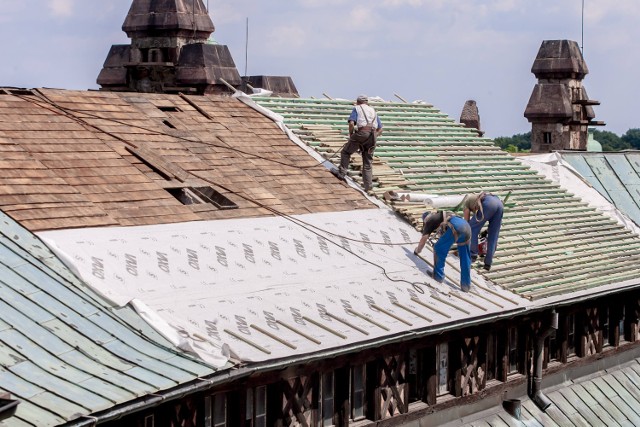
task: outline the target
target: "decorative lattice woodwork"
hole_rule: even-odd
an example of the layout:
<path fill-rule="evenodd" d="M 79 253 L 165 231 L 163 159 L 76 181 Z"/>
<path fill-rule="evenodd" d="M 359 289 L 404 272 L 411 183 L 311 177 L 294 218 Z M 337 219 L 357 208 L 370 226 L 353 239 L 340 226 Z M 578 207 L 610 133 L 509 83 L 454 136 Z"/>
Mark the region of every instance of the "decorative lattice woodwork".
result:
<path fill-rule="evenodd" d="M 314 395 L 317 395 L 317 380 L 316 376 L 302 376 L 293 378 L 283 382 L 282 393 L 282 401 L 283 425 L 291 427 L 310 427 L 315 425 L 317 412 L 313 404 L 314 400 Z"/>
<path fill-rule="evenodd" d="M 483 358 L 482 362 L 479 358 L 482 346 L 480 337 L 465 338 L 461 345 L 460 351 L 461 363 L 459 379 L 460 395 L 465 396 L 475 393 L 485 388 L 486 383 L 486 366 Z"/>
<path fill-rule="evenodd" d="M 389 418 L 395 415 L 408 412 L 408 407 L 407 403 L 408 395 L 408 391 L 406 379 L 406 361 L 404 355 L 388 356 L 381 360 L 379 374 L 379 380 L 375 398 L 376 404 L 376 420 Z"/>

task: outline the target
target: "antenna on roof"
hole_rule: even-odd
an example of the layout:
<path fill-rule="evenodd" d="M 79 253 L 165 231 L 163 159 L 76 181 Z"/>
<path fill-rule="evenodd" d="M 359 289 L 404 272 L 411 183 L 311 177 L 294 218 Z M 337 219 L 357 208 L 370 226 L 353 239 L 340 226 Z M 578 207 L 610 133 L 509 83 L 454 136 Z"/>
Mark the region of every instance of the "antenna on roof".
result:
<path fill-rule="evenodd" d="M 245 68 L 244 77 L 248 76 L 247 67 L 248 69 L 248 56 L 249 36 L 249 19 L 247 16 L 246 21 L 246 34 L 245 55 Z"/>
<path fill-rule="evenodd" d="M 192 18 L 193 34 L 192 38 L 195 39 L 196 37 L 196 25 L 195 14 L 196 4 L 196 0 L 192 0 Z"/>
<path fill-rule="evenodd" d="M 583 55 L 584 57 L 584 16 L 585 0 L 582 0 L 582 12 L 581 31 L 581 52 Z"/>
<path fill-rule="evenodd" d="M 333 100 L 333 98 L 325 93 L 323 91 L 323 94 L 327 99 L 332 100 Z"/>

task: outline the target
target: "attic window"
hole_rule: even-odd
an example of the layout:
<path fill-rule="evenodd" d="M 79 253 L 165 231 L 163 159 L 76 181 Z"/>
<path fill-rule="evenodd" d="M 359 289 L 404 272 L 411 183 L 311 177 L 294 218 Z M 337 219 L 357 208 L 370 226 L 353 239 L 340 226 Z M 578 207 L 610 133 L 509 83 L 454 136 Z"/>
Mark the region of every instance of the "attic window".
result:
<path fill-rule="evenodd" d="M 170 188 L 166 190 L 184 205 L 201 204 L 209 203 L 220 209 L 235 209 L 239 207 L 232 201 L 211 187 L 182 187 L 180 188 Z"/>
<path fill-rule="evenodd" d="M 167 120 L 163 120 L 163 124 L 168 127 L 172 129 L 175 129 L 176 128 L 172 123 Z"/>
<path fill-rule="evenodd" d="M 182 110 L 175 106 L 158 106 L 157 108 L 162 111 L 165 112 L 181 112 Z"/>

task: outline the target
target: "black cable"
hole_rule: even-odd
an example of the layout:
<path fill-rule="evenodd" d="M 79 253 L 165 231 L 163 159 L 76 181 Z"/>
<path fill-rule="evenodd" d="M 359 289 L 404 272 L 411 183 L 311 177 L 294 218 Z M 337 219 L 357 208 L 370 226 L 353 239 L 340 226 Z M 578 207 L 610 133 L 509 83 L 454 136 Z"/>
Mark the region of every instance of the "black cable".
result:
<path fill-rule="evenodd" d="M 389 280 L 393 282 L 410 284 L 417 292 L 424 294 L 424 290 L 420 286 L 426 284 L 418 282 L 413 282 L 403 279 L 395 279 L 389 276 L 389 275 L 384 267 L 371 261 L 344 247 L 338 243 L 322 235 L 313 229 L 319 230 L 337 237 L 344 237 L 312 225 L 261 203 L 249 197 L 234 191 L 220 184 L 214 182 L 193 172 L 189 172 L 194 176 L 199 178 L 207 182 L 212 185 L 216 186 L 231 194 L 233 194 L 257 206 L 273 213 L 277 216 L 281 217 L 290 221 L 302 228 L 318 236 L 367 263 L 381 269 L 384 276 Z M 366 241 L 357 241 L 367 244 L 374 244 L 374 243 Z M 354 241 L 355 239 L 345 238 Z M 375 243 L 382 244 L 386 245 L 386 243 Z"/>
<path fill-rule="evenodd" d="M 321 235 L 311 228 L 315 228 L 331 235 L 348 240 L 367 244 L 386 245 L 391 244 L 359 240 L 350 238 L 336 234 L 312 225 L 263 204 L 251 198 L 201 176 L 191 171 L 186 171 L 210 184 L 218 187 L 231 194 L 233 194 L 259 207 L 269 211 L 276 215 L 286 219 L 314 234 L 325 239 L 336 246 L 339 247 L 360 259 L 372 265 L 381 269 L 385 277 L 392 282 L 409 284 L 418 292 L 424 294 L 424 290 L 420 286 L 425 284 L 417 282 L 412 282 L 402 279 L 395 279 L 391 278 L 384 267 L 366 259 L 350 250 L 344 248 L 336 242 Z M 87 114 L 96 118 L 131 126 L 125 122 L 121 122 L 114 119 L 107 119 L 87 113 L 63 107 L 51 100 L 43 94 L 41 94 L 45 101 L 51 105 L 63 111 L 73 120 L 89 126 L 114 138 L 130 146 L 137 147 L 123 138 L 110 132 L 104 130 L 85 121 L 81 118 L 69 113 L 70 111 L 83 114 Z M 190 142 L 203 142 L 189 140 L 185 138 L 151 130 L 138 126 L 132 126 L 159 135 L 168 136 L 184 140 Z M 56 112 L 36 102 L 35 103 L 55 113 Z M 20 98 L 29 102 L 33 101 L 19 96 Z M 241 151 L 228 147 L 221 147 L 219 148 L 227 148 L 236 151 Z M 394 245 L 405 245 L 408 243 L 399 243 Z M 277 164 L 282 162 L 275 161 Z M 297 167 L 301 169 L 304 167 Z"/>
<path fill-rule="evenodd" d="M 44 101 L 68 114 L 74 120 L 79 121 L 119 140 L 126 142 L 126 141 L 110 132 L 106 131 L 95 125 L 90 124 L 81 118 L 74 115 L 73 113 L 86 115 L 99 120 L 104 120 L 142 130 L 146 131 L 153 135 L 170 137 L 187 142 L 194 143 L 199 143 L 209 147 L 225 149 L 258 159 L 293 168 L 303 170 L 314 168 L 318 166 L 318 164 L 306 166 L 300 166 L 273 159 L 268 158 L 225 145 L 220 145 L 200 140 L 196 140 L 190 139 L 176 135 L 172 135 L 167 133 L 137 125 L 116 119 L 104 117 L 85 111 L 64 107 L 52 100 L 42 93 L 37 92 Z M 15 95 L 24 100 L 34 103 L 46 109 L 46 107 L 39 103 L 29 99 L 22 95 Z M 320 163 L 321 164 L 334 158 L 346 144 L 346 143 L 329 158 Z M 127 145 L 132 145 L 128 141 Z"/>
<path fill-rule="evenodd" d="M 54 107 L 63 111 L 67 117 L 81 124 L 92 128 L 122 142 L 127 145 L 135 148 L 139 148 L 138 146 L 117 135 L 112 132 L 104 130 L 97 126 L 87 122 L 82 118 L 74 115 L 73 112 L 83 114 L 87 114 L 95 118 L 109 121 L 120 124 L 127 125 L 127 123 L 114 119 L 105 118 L 80 111 L 66 108 L 61 106 L 47 97 L 43 95 L 43 100 Z M 417 242 L 401 243 L 373 242 L 356 239 L 336 234 L 322 229 L 311 224 L 306 223 L 309 227 L 313 227 L 327 233 L 343 239 L 355 242 L 376 245 L 399 246 L 409 244 L 417 244 Z M 184 140 L 188 142 L 200 142 L 209 146 L 224 148 L 242 153 L 252 155 L 231 147 L 218 146 L 200 141 L 193 141 L 183 137 L 175 136 L 160 132 L 151 130 L 140 126 L 131 125 L 129 126 L 150 132 L 156 135 L 173 137 L 174 138 Z M 33 103 L 58 115 L 58 112 L 46 106 L 17 94 L 20 99 Z M 237 193 L 220 185 L 187 171 L 189 173 L 196 176 L 233 194 L 244 197 Z M 283 216 L 287 214 L 275 210 L 271 211 L 276 215 Z M 260 203 L 250 199 L 244 199 L 256 204 Z M 262 205 L 266 210 L 271 210 L 272 208 Z M 259 156 L 254 157 L 269 160 Z M 319 165 L 315 164 L 310 167 L 316 167 Z M 308 167 L 299 167 L 305 169 Z"/>

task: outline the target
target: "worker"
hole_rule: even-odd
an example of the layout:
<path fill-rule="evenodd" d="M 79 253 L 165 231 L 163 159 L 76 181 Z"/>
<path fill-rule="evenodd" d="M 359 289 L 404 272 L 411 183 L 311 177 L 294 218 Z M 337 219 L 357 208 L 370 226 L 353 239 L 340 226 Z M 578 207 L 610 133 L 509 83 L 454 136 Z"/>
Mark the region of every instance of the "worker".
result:
<path fill-rule="evenodd" d="M 423 223 L 422 236 L 414 252 L 415 256 L 421 252 L 430 236 L 434 231 L 439 230 L 441 235 L 434 245 L 433 278 L 440 283 L 444 282 L 445 277 L 444 270 L 446 258 L 454 242 L 457 246 L 460 263 L 460 281 L 461 289 L 466 292 L 470 291 L 471 278 L 470 274 L 471 264 L 469 245 L 471 233 L 471 229 L 467 221 L 451 212 L 439 210 L 431 213 L 426 212 L 422 215 Z"/>
<path fill-rule="evenodd" d="M 332 170 L 332 173 L 340 179 L 345 180 L 349 164 L 350 156 L 359 149 L 362 156 L 362 174 L 364 190 L 368 192 L 372 189 L 373 183 L 372 162 L 377 138 L 382 132 L 382 124 L 374 108 L 368 105 L 368 98 L 365 94 L 357 97 L 356 104 L 351 113 L 348 119 L 350 138 L 341 151 L 340 167 L 338 171 Z"/>
<path fill-rule="evenodd" d="M 478 235 L 484 224 L 488 221 L 487 242 L 487 248 L 484 260 L 484 269 L 490 271 L 497 245 L 503 214 L 503 203 L 498 196 L 488 193 L 482 192 L 479 194 L 470 194 L 466 195 L 462 203 L 464 211 L 464 217 L 469 223 L 471 227 L 471 258 L 474 263 L 477 259 L 478 255 Z"/>

